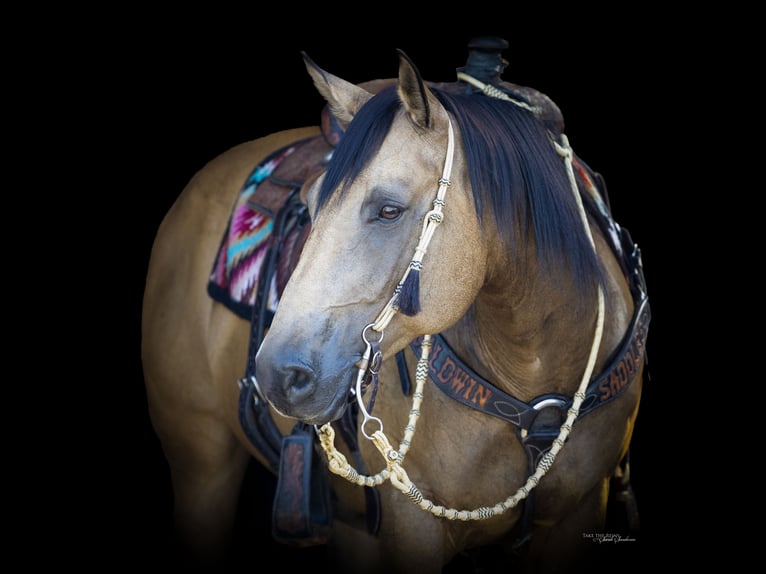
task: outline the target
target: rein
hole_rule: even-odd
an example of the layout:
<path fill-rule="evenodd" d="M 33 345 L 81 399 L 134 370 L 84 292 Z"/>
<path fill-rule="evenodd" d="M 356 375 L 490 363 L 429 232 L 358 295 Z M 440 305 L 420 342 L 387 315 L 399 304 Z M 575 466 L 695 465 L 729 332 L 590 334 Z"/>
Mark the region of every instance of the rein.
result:
<path fill-rule="evenodd" d="M 604 317 L 604 296 L 600 285 L 598 291 L 598 313 L 593 341 L 584 373 L 557 437 L 536 465 L 535 470 L 515 493 L 491 507 L 481 507 L 471 510 L 459 510 L 438 505 L 427 499 L 411 480 L 402 465 L 411 444 L 419 417 L 425 383 L 429 372 L 429 355 L 432 345 L 432 335 L 423 335 L 421 353 L 416 369 L 416 384 L 411 408 L 403 438 L 398 450 L 393 447 L 383 431 L 383 422 L 370 414 L 377 389 L 377 375 L 381 361 L 380 346 L 384 330 L 399 310 L 398 301 L 403 286 L 411 272 L 419 272 L 428 245 L 436 228 L 443 220 L 444 196 L 449 185 L 454 153 L 454 135 L 451 121 L 448 120 L 448 145 L 442 176 L 438 179 L 439 186 L 433 209 L 425 215 L 421 235 L 412 260 L 389 300 L 374 322 L 365 326 L 361 334 L 366 347 L 359 365 L 356 386 L 353 391 L 364 418 L 360 428 L 362 434 L 374 444 L 386 462 L 386 468 L 374 475 L 361 475 L 334 446 L 335 431 L 329 422 L 316 429 L 322 447 L 328 456 L 328 467 L 334 473 L 360 486 L 378 486 L 387 480 L 424 511 L 453 520 L 484 520 L 505 512 L 526 498 L 550 469 L 558 453 L 566 441 L 579 414 L 594 368 L 603 333 Z M 572 164 L 573 154 L 565 135 L 561 134 L 562 144 L 552 141 L 555 148 L 564 161 L 583 225 L 591 245 L 595 250 L 595 245 L 587 220 L 587 216 L 578 189 Z M 364 385 L 373 384 L 369 406 L 365 406 L 362 398 Z M 510 99 L 505 93 L 496 94 L 485 91 L 489 96 L 505 99 L 529 109 L 521 103 Z M 369 435 L 365 427 L 369 421 L 377 423 L 379 427 Z M 368 329 L 381 335 L 377 340 L 367 339 Z M 473 84 L 483 88 L 478 81 L 471 78 Z"/>

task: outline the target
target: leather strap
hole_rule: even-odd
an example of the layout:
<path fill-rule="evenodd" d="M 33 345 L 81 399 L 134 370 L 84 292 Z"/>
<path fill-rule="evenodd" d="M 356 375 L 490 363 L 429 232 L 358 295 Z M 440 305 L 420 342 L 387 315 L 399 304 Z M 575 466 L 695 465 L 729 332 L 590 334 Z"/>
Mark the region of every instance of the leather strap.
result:
<path fill-rule="evenodd" d="M 272 524 L 272 536 L 276 541 L 300 547 L 326 544 L 329 540 L 332 512 L 328 471 L 315 447 L 314 432 L 312 427 L 303 423 L 297 423 L 291 435 L 283 438 L 279 467 L 277 487 L 273 503 Z"/>
<path fill-rule="evenodd" d="M 506 421 L 528 431 L 540 411 L 540 406 L 554 402 L 559 403 L 565 411 L 572 403 L 572 397 L 553 393 L 541 395 L 527 403 L 504 392 L 482 377 L 457 356 L 441 334 L 432 335 L 433 344 L 429 360 L 429 373 L 438 388 L 452 398 L 472 408 Z M 587 386 L 585 399 L 580 407 L 580 417 L 613 400 L 625 392 L 637 373 L 638 366 L 644 354 L 650 316 L 648 298 L 637 304 L 629 329 L 618 351 L 606 369 Z M 420 356 L 422 336 L 410 343 L 410 347 L 416 356 Z"/>
<path fill-rule="evenodd" d="M 240 424 L 247 437 L 259 452 L 267 459 L 269 470 L 276 474 L 278 470 L 282 436 L 273 421 L 268 406 L 257 393 L 255 386 L 254 378 L 247 376 L 238 381 L 240 389 L 238 412 Z"/>

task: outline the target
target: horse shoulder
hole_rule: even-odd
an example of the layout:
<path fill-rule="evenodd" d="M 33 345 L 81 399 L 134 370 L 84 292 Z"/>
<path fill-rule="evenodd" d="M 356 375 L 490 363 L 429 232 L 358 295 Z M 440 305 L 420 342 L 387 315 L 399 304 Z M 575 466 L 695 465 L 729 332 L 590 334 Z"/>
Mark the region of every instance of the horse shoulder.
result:
<path fill-rule="evenodd" d="M 254 167 L 275 151 L 292 142 L 318 134 L 319 127 L 306 127 L 281 131 L 232 147 L 209 162 L 194 175 L 175 201 L 160 224 L 152 248 L 144 291 L 142 326 L 142 358 L 152 409 L 215 411 L 222 400 L 217 391 L 211 392 L 211 387 L 220 388 L 222 379 L 228 389 L 242 375 L 249 331 L 247 323 L 213 301 L 206 290 L 213 263 L 236 198 Z"/>

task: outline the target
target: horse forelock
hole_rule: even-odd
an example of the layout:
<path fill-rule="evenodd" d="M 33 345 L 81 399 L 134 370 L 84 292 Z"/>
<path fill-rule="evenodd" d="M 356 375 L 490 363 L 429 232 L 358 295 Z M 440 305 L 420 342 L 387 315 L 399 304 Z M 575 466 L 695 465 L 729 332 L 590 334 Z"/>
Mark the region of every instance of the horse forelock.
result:
<path fill-rule="evenodd" d="M 511 103 L 481 95 L 454 93 L 432 87 L 435 95 L 454 119 L 461 134 L 476 211 L 480 222 L 487 216 L 493 217 L 502 243 L 514 258 L 525 253 L 519 242 L 533 237 L 540 272 L 549 276 L 560 276 L 561 272 L 569 273 L 578 294 L 585 295 L 596 282 L 602 282 L 602 269 L 585 233 L 563 160 L 556 151 L 545 127 L 529 112 Z M 334 192 L 342 194 L 374 158 L 390 130 L 401 104 L 394 85 L 380 91 L 365 104 L 350 123 L 334 153 L 318 195 L 317 214 Z"/>
<path fill-rule="evenodd" d="M 377 153 L 390 129 L 395 116 L 401 105 L 394 85 L 380 91 L 365 104 L 350 123 L 334 152 L 318 194 L 316 211 L 318 212 L 336 190 L 341 194 L 348 188 Z"/>

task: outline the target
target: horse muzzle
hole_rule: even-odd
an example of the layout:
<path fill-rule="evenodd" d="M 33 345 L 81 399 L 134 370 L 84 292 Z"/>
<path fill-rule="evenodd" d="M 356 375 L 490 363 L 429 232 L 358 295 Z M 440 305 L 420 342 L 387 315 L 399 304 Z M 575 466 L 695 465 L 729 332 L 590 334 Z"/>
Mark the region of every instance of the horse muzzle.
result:
<path fill-rule="evenodd" d="M 274 409 L 284 416 L 296 419 L 307 424 L 320 425 L 339 419 L 343 414 L 349 403 L 349 394 L 356 371 L 352 362 L 342 362 L 338 359 L 335 364 L 328 365 L 329 358 L 326 356 L 317 361 L 307 362 L 299 358 L 284 346 L 269 346 L 264 343 L 256 358 L 256 378 L 261 392 Z M 323 377 L 319 373 L 330 373 Z"/>

